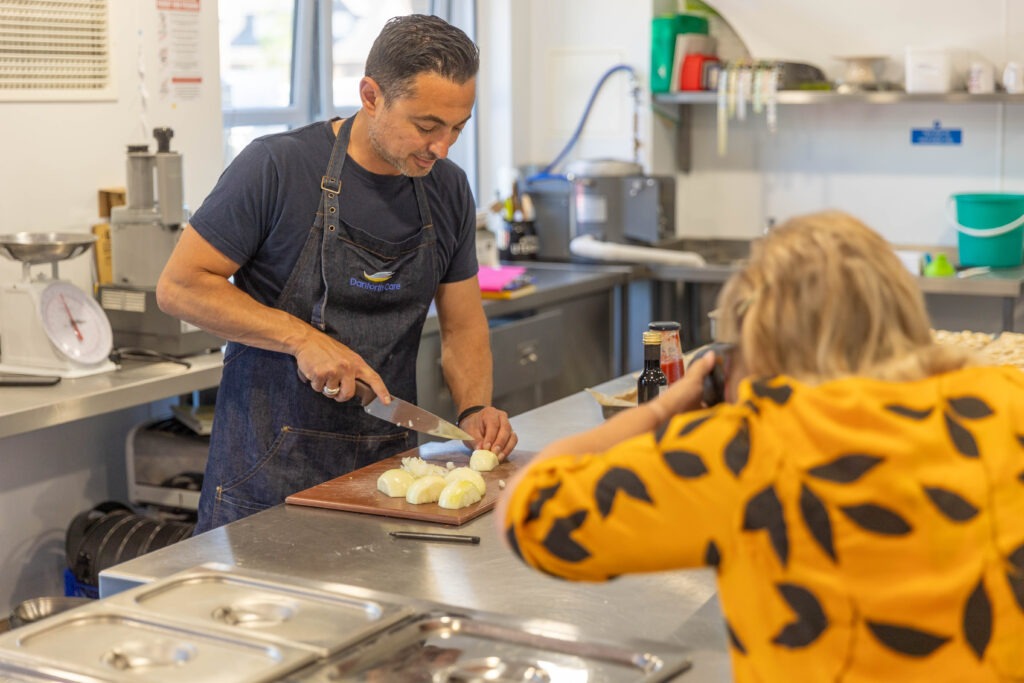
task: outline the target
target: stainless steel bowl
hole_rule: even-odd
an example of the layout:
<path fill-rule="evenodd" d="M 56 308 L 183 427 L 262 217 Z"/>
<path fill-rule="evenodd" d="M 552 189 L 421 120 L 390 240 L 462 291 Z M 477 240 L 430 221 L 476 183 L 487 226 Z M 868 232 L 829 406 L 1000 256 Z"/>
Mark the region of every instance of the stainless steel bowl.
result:
<path fill-rule="evenodd" d="M 11 259 L 33 265 L 53 262 L 72 258 L 85 252 L 95 243 L 96 237 L 90 234 L 80 233 L 32 233 L 23 232 L 0 236 L 0 253 Z"/>
<path fill-rule="evenodd" d="M 86 597 L 45 596 L 26 600 L 18 604 L 13 610 L 9 618 L 10 626 L 14 628 L 38 621 L 47 617 L 55 615 L 94 601 Z"/>

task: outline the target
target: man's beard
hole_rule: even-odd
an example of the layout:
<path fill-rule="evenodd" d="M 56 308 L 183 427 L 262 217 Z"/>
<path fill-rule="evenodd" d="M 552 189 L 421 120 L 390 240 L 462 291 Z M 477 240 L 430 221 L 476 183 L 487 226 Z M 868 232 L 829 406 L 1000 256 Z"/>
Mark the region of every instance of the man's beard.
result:
<path fill-rule="evenodd" d="M 393 155 L 386 149 L 378 136 L 374 127 L 370 126 L 368 130 L 368 136 L 371 146 L 377 155 L 387 163 L 391 165 L 403 175 L 409 177 L 422 177 L 428 175 L 433 167 L 425 169 L 410 163 L 408 159 L 404 158 L 399 158 Z"/>

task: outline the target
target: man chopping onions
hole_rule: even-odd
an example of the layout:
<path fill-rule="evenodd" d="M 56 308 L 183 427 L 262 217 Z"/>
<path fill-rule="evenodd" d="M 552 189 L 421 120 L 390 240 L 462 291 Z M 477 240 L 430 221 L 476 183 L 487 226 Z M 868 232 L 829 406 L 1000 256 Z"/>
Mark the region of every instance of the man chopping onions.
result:
<path fill-rule="evenodd" d="M 474 446 L 507 455 L 517 442 L 506 413 L 492 406 L 492 359 L 476 274 L 475 204 L 464 172 L 445 158 L 472 114 L 479 58 L 477 48 L 463 32 L 434 16 L 412 15 L 390 19 L 372 46 L 359 87 L 362 108 L 350 118 L 321 122 L 255 140 L 230 164 L 183 234 L 160 278 L 156 295 L 163 311 L 228 339 L 196 534 L 283 502 L 288 495 L 415 446 L 413 433 L 365 414 L 354 396 L 356 378 L 368 383 L 384 403 L 392 396 L 416 400 L 416 360 L 423 323 L 434 300 L 441 328 L 443 369 L 464 430 L 475 437 Z"/>

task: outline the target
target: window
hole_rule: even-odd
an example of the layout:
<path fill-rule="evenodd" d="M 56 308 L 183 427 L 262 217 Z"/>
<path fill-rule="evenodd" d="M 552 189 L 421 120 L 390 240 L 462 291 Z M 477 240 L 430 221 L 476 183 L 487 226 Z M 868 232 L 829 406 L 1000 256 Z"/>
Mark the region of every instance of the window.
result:
<path fill-rule="evenodd" d="M 349 116 L 359 108 L 357 87 L 371 44 L 386 21 L 393 16 L 412 13 L 437 14 L 474 36 L 474 0 L 243 0 L 219 0 L 222 101 L 225 135 L 225 161 L 229 163 L 248 142 L 261 135 L 282 131 L 334 116 Z M 449 156 L 466 171 L 475 190 L 475 130 L 470 124 Z"/>

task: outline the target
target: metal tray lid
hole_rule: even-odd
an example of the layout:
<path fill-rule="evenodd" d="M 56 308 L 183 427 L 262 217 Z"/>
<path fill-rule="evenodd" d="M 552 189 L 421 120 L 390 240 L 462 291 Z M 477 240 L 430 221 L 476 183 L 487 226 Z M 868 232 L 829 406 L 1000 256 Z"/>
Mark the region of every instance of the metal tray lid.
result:
<path fill-rule="evenodd" d="M 286 674 L 315 660 L 316 653 L 286 645 L 235 638 L 222 634 L 196 632 L 181 627 L 145 619 L 99 601 L 93 606 L 85 606 L 9 632 L 0 637 L 0 660 L 36 670 L 52 672 L 59 680 L 162 683 L 259 683 L 278 680 Z"/>
<path fill-rule="evenodd" d="M 54 672 L 43 671 L 26 665 L 17 665 L 13 663 L 0 660 L 0 683 L 103 683 L 94 678 L 77 676 L 73 679 Z"/>
<path fill-rule="evenodd" d="M 557 631 L 542 627 L 536 622 L 479 613 L 459 613 L 450 611 L 423 615 L 410 619 L 327 660 L 294 673 L 285 680 L 289 683 L 312 683 L 344 681 L 387 681 L 395 683 L 554 683 L 571 680 L 591 683 L 650 682 L 669 680 L 689 669 L 692 664 L 684 652 L 670 650 L 669 646 L 640 643 L 613 644 L 581 639 L 570 630 Z"/>
<path fill-rule="evenodd" d="M 413 610 L 396 597 L 394 601 L 357 587 L 266 574 L 227 565 L 207 564 L 110 597 L 105 600 L 127 609 L 203 631 L 229 631 L 240 637 L 262 639 L 312 650 L 322 657 L 335 652 L 413 614 Z"/>

